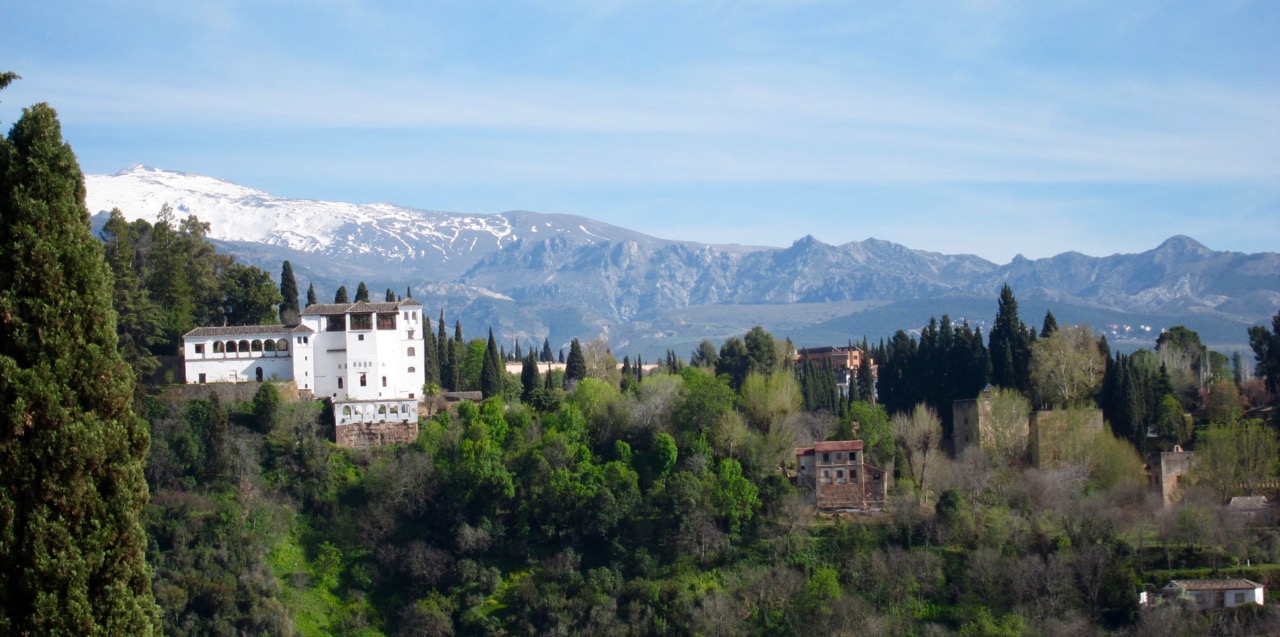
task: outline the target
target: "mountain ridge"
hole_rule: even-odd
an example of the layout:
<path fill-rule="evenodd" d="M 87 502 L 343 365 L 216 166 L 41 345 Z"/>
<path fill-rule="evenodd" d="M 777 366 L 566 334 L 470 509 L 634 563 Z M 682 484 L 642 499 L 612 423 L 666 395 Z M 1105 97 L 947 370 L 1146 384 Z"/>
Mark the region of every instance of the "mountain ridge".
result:
<path fill-rule="evenodd" d="M 727 305 L 753 309 L 740 316 L 776 316 L 770 306 L 791 306 L 798 312 L 814 312 L 814 326 L 821 308 L 864 302 L 891 304 L 936 299 L 939 316 L 949 306 L 972 308 L 966 299 L 995 299 L 1001 285 L 1010 284 L 1021 299 L 1079 308 L 1082 316 L 1181 316 L 1217 321 L 1224 335 L 1234 323 L 1244 341 L 1244 326 L 1264 320 L 1280 306 L 1280 253 L 1217 252 L 1184 235 L 1174 235 L 1146 252 L 1095 257 L 1072 251 L 1034 260 L 1018 255 L 1003 265 L 972 255 L 924 251 L 873 238 L 832 246 L 808 234 L 783 247 L 708 244 L 655 237 L 585 217 L 519 210 L 487 215 L 422 210 L 387 204 L 355 204 L 279 197 L 214 178 L 136 165 L 113 175 L 86 175 L 87 202 L 99 225 L 111 208 L 119 207 L 128 218 L 154 221 L 163 203 L 211 224 L 210 238 L 240 259 L 271 267 L 288 258 L 301 279 L 329 289 L 363 279 L 373 286 L 412 287 L 422 301 L 435 303 L 477 328 L 487 323 L 521 338 L 609 336 L 615 344 L 642 345 L 649 351 L 665 340 L 717 335 L 751 326 L 688 323 L 669 326 L 667 318 L 691 308 Z"/>

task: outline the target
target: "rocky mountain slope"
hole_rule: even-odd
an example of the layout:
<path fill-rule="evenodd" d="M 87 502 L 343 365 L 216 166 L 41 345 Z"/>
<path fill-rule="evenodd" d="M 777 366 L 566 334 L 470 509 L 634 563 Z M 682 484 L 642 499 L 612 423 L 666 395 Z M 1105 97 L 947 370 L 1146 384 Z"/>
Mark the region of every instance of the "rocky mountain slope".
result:
<path fill-rule="evenodd" d="M 154 219 L 165 202 L 179 215 L 194 214 L 211 225 L 211 238 L 240 258 L 275 270 L 282 259 L 290 259 L 302 279 L 313 281 L 325 296 L 339 285 L 365 280 L 372 289 L 412 287 L 417 299 L 446 309 L 450 322 L 458 317 L 473 332 L 490 323 L 510 337 L 537 341 L 550 333 L 553 342 L 604 332 L 617 345 L 649 351 L 737 333 L 756 323 L 792 325 L 797 335 L 820 339 L 872 336 L 919 325 L 900 313 L 905 306 L 933 307 L 927 315 L 975 311 L 974 322 L 991 319 L 975 309 L 974 301 L 994 301 L 1001 285 L 1008 281 L 1025 305 L 1052 308 L 1060 319 L 1092 322 L 1099 329 L 1173 321 L 1194 324 L 1239 345 L 1246 325 L 1267 319 L 1280 305 L 1280 254 L 1215 252 L 1187 237 L 1175 236 L 1152 250 L 1136 254 L 1092 257 L 1072 252 L 1034 261 L 1019 257 L 1002 266 L 971 255 L 944 255 L 873 239 L 832 246 L 806 236 L 785 249 L 703 244 L 658 238 L 581 217 L 520 211 L 482 215 L 417 210 L 386 204 L 367 205 L 287 199 L 208 177 L 135 166 L 114 175 L 86 175 L 89 207 L 100 223 L 110 209 L 119 207 L 127 217 Z M 822 331 L 823 325 L 840 324 L 842 332 Z M 733 306 L 728 316 L 714 309 Z"/>

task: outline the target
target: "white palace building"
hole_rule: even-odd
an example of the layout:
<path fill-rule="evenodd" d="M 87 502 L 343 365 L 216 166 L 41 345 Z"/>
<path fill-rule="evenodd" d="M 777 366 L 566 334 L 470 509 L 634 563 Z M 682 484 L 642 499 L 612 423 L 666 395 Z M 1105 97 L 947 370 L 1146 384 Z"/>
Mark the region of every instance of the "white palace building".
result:
<path fill-rule="evenodd" d="M 182 337 L 186 383 L 227 383 L 272 380 L 295 381 L 300 394 L 333 400 L 336 425 L 387 422 L 416 422 L 424 378 L 422 363 L 424 341 L 421 303 L 410 299 L 395 302 L 314 304 L 303 310 L 299 326 L 276 325 L 196 328 Z"/>

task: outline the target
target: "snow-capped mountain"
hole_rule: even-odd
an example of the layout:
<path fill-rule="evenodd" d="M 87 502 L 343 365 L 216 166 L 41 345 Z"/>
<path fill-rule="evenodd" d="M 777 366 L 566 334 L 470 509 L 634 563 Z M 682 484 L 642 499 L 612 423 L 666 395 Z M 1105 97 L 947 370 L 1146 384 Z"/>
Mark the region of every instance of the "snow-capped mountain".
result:
<path fill-rule="evenodd" d="M 171 206 L 177 219 L 193 214 L 210 225 L 210 238 L 230 244 L 257 244 L 344 261 L 385 272 L 389 264 L 401 271 L 397 280 L 419 273 L 446 279 L 461 275 L 485 256 L 525 237 L 539 240 L 562 236 L 573 245 L 643 238 L 648 243 L 656 240 L 624 229 L 569 215 L 544 215 L 519 211 L 493 215 L 479 215 L 420 210 L 388 204 L 359 204 L 285 198 L 210 177 L 135 165 L 113 175 L 86 175 L 87 203 L 91 213 L 107 213 L 118 207 L 129 220 L 140 218 L 155 222 L 163 205 Z"/>
<path fill-rule="evenodd" d="M 1012 284 L 1030 323 L 1051 308 L 1060 321 L 1108 325 L 1187 325 L 1203 333 L 1207 342 L 1243 343 L 1246 325 L 1266 320 L 1280 307 L 1280 254 L 1215 252 L 1187 237 L 1175 237 L 1141 254 L 1092 257 L 1075 253 L 998 265 L 972 255 L 945 255 L 872 239 L 833 246 L 806 236 L 785 249 L 716 245 L 662 239 L 581 217 L 520 211 L 483 215 L 418 210 L 386 204 L 358 204 L 289 199 L 204 176 L 135 166 L 114 175 L 86 175 L 87 203 L 98 225 L 117 207 L 129 218 L 155 221 L 163 205 L 170 205 L 179 219 L 191 214 L 210 224 L 210 237 L 225 251 L 273 272 L 288 258 L 303 284 L 314 283 L 322 296 L 364 280 L 373 289 L 411 287 L 416 298 L 477 330 L 489 325 L 509 337 L 538 341 L 549 334 L 554 343 L 604 333 L 616 347 L 649 353 L 695 345 L 700 338 L 740 334 L 757 323 L 786 330 L 802 344 L 826 344 L 916 327 L 944 313 L 978 322 L 991 320 L 1000 285 Z"/>

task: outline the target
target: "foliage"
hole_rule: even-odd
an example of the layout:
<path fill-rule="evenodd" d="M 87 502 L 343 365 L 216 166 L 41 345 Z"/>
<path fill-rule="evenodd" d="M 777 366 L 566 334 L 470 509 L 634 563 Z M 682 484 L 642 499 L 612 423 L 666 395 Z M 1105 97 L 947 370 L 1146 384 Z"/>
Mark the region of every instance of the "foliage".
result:
<path fill-rule="evenodd" d="M 1102 383 L 1104 370 L 1104 360 L 1097 346 L 1097 338 L 1088 326 L 1072 325 L 1058 330 L 1047 336 L 1036 341 L 1031 349 L 1030 376 L 1036 403 L 1043 407 L 1062 407 L 1093 404 L 1093 400 Z"/>
<path fill-rule="evenodd" d="M 1192 469 L 1192 477 L 1197 483 L 1206 485 L 1215 491 L 1221 499 L 1225 499 L 1242 491 L 1253 492 L 1255 484 L 1273 478 L 1276 474 L 1277 456 L 1280 452 L 1280 443 L 1273 429 L 1254 420 L 1232 425 L 1215 425 L 1197 434 L 1195 448 L 1196 460 Z"/>
<path fill-rule="evenodd" d="M 1265 380 L 1272 396 L 1280 396 L 1280 311 L 1273 317 L 1270 331 L 1265 326 L 1253 326 L 1248 329 L 1248 335 L 1251 348 L 1255 355 L 1256 366 L 1255 371 L 1257 375 Z"/>
<path fill-rule="evenodd" d="M 82 173 L 69 146 L 63 142 L 56 113 L 46 103 L 27 108 L 0 146 L 0 467 L 0 634 L 159 634 L 159 613 L 153 597 L 150 571 L 143 558 L 145 540 L 138 516 L 148 499 L 142 466 L 149 446 L 148 432 L 132 410 L 134 376 L 117 349 L 110 276 L 101 247 L 89 233 Z"/>

